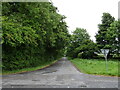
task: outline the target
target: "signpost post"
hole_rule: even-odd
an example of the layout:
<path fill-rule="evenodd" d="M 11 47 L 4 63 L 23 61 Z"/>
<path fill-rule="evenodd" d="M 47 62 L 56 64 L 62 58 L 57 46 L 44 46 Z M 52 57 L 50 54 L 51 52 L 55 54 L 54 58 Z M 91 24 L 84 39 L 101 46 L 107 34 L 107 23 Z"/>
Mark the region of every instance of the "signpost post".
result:
<path fill-rule="evenodd" d="M 102 55 L 103 53 L 106 61 L 106 73 L 108 71 L 107 60 L 107 56 L 109 52 L 109 49 L 101 49 Z"/>

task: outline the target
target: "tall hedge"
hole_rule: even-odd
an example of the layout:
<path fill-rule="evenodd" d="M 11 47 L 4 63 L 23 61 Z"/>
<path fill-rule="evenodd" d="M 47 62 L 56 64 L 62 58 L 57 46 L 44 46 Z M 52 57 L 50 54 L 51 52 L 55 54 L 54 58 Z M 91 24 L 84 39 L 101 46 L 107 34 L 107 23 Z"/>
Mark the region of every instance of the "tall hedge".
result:
<path fill-rule="evenodd" d="M 2 33 L 3 39 L 2 37 L 3 54 L 2 58 L 3 66 L 2 65 L 3 70 L 9 70 L 20 69 L 24 68 L 37 66 L 43 63 L 48 61 L 57 59 L 63 55 L 64 53 L 64 47 L 66 46 L 68 39 L 68 34 L 66 22 L 64 21 L 65 17 L 62 15 L 58 14 L 57 10 L 58 9 L 51 4 L 52 3 L 46 2 L 5 2 L 3 3 L 2 4 L 2 25 L 3 35 Z"/>

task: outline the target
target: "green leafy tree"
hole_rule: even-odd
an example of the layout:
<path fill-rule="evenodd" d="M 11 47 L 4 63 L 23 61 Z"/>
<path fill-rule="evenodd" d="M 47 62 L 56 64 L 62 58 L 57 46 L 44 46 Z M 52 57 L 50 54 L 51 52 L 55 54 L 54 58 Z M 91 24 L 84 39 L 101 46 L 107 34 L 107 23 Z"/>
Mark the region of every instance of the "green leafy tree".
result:
<path fill-rule="evenodd" d="M 70 42 L 67 53 L 68 56 L 74 58 L 78 57 L 81 58 L 92 58 L 94 55 L 94 53 L 96 46 L 94 42 L 90 40 L 90 37 L 86 30 L 87 29 L 77 28 L 76 29 L 73 33 L 70 38 L 71 39 Z"/>
<path fill-rule="evenodd" d="M 96 41 L 100 49 L 103 48 L 104 48 L 105 45 L 109 43 L 109 40 L 107 39 L 106 38 L 107 29 L 109 28 L 111 23 L 114 22 L 115 18 L 114 20 L 114 16 L 113 18 L 109 13 L 103 13 L 102 20 L 101 19 L 102 23 L 98 25 L 99 30 L 97 34 L 96 35 Z"/>
<path fill-rule="evenodd" d="M 118 54 L 119 56 L 120 46 L 119 48 L 120 44 L 120 20 L 116 21 L 114 21 L 114 22 L 110 24 L 110 26 L 107 31 L 106 38 L 108 42 L 109 40 L 108 46 L 109 44 L 110 49 L 113 54 Z"/>
<path fill-rule="evenodd" d="M 77 57 L 77 54 L 73 53 L 76 47 L 77 48 L 79 45 L 80 47 L 81 42 L 87 39 L 89 39 L 90 36 L 88 34 L 85 29 L 80 28 L 76 28 L 76 29 L 73 33 L 73 35 L 71 35 L 70 40 L 70 44 L 68 50 L 68 55 L 72 57 Z"/>
<path fill-rule="evenodd" d="M 3 43 L 3 70 L 8 70 L 19 69 L 28 67 L 32 67 L 37 66 L 42 64 L 42 62 L 45 62 L 57 59 L 63 56 L 64 49 L 67 44 L 69 39 L 68 38 L 69 34 L 68 33 L 66 22 L 64 20 L 65 18 L 66 17 L 57 13 L 57 8 L 52 5 L 51 3 L 47 2 L 3 2 L 2 5 L 2 20 L 3 40 L 2 45 Z"/>

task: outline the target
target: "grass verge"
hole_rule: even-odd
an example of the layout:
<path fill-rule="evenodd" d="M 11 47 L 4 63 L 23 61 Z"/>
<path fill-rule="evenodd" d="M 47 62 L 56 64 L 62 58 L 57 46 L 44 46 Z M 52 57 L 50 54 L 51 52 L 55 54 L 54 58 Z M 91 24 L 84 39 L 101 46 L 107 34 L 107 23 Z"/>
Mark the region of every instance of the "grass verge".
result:
<path fill-rule="evenodd" d="M 78 69 L 82 72 L 85 73 L 90 74 L 101 75 L 105 75 L 109 76 L 107 75 L 111 76 L 120 76 L 120 75 L 118 75 L 118 61 L 116 60 L 108 60 L 107 64 L 108 66 L 108 71 L 106 71 L 106 67 L 105 60 L 99 59 L 77 59 L 79 58 L 70 60 L 77 68 Z"/>
<path fill-rule="evenodd" d="M 57 62 L 59 60 L 55 60 L 53 61 L 44 63 L 41 65 L 36 67 L 26 68 L 17 70 L 9 71 L 2 71 L 2 73 L 0 73 L 0 74 L 5 75 L 14 74 L 27 72 L 34 71 L 45 68 Z"/>

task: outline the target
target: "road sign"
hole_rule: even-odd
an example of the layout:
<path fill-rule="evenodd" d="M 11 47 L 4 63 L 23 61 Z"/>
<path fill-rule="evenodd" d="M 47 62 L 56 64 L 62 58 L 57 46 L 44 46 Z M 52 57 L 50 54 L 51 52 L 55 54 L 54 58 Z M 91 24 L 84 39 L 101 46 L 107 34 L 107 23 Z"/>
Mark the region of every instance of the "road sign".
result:
<path fill-rule="evenodd" d="M 106 58 L 109 52 L 109 49 L 101 49 L 102 55 L 103 53 Z"/>

